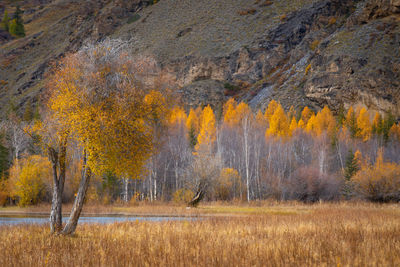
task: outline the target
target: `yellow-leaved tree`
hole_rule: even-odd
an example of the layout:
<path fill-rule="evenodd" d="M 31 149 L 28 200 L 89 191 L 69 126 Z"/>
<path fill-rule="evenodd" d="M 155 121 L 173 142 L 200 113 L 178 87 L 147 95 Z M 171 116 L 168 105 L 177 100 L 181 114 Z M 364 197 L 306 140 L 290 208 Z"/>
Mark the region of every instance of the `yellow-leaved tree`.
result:
<path fill-rule="evenodd" d="M 366 109 L 365 108 L 361 108 L 358 114 L 357 119 L 357 125 L 359 129 L 356 136 L 362 138 L 363 141 L 367 141 L 370 139 L 372 132 L 372 126 L 371 124 L 369 115 Z"/>
<path fill-rule="evenodd" d="M 192 149 L 194 148 L 197 143 L 197 137 L 200 130 L 200 124 L 201 112 L 200 108 L 199 108 L 195 110 L 191 108 L 187 119 L 186 122 L 186 127 L 188 131 L 188 135 L 189 143 Z"/>
<path fill-rule="evenodd" d="M 313 111 L 311 110 L 306 106 L 303 110 L 301 114 L 301 119 L 305 125 L 309 122 L 307 121 L 313 116 L 311 115 L 315 115 Z"/>
<path fill-rule="evenodd" d="M 196 147 L 196 151 L 199 151 L 203 146 L 207 151 L 211 151 L 214 141 L 215 143 L 216 137 L 216 121 L 214 113 L 211 107 L 209 105 L 204 108 L 201 116 L 200 131 L 199 135 L 198 135 Z"/>
<path fill-rule="evenodd" d="M 231 98 L 224 104 L 223 108 L 224 114 L 224 124 L 230 126 L 228 127 L 233 127 L 237 123 L 236 114 L 236 109 L 237 105 L 236 101 L 232 98 Z"/>
<path fill-rule="evenodd" d="M 325 132 L 330 136 L 333 136 L 335 132 L 336 128 L 336 120 L 333 115 L 330 109 L 326 106 L 315 116 L 314 132 L 318 135 L 320 135 Z"/>
<path fill-rule="evenodd" d="M 266 132 L 267 137 L 271 136 L 282 137 L 288 137 L 289 135 L 290 124 L 286 115 L 285 112 L 280 104 L 279 103 L 275 111 L 272 116 L 269 120 L 269 127 Z"/>
<path fill-rule="evenodd" d="M 276 110 L 280 104 L 274 100 L 271 100 L 269 103 L 269 104 L 266 110 L 265 109 L 265 113 L 264 115 L 268 122 L 270 122 L 270 121 Z"/>
<path fill-rule="evenodd" d="M 63 230 L 62 234 L 70 234 L 75 231 L 85 198 L 92 173 L 100 175 L 106 172 L 111 172 L 118 176 L 135 178 L 139 176 L 146 161 L 152 155 L 154 142 L 154 123 L 164 123 L 165 117 L 164 95 L 156 91 L 151 82 L 155 77 L 148 77 L 143 73 L 150 73 L 154 76 L 159 71 L 150 59 L 142 58 L 136 59 L 129 56 L 128 44 L 120 40 L 112 40 L 108 39 L 96 45 L 87 45 L 75 54 L 65 57 L 54 72 L 52 85 L 49 90 L 48 112 L 50 117 L 68 129 L 70 136 L 74 138 L 81 148 L 83 164 L 82 177 L 69 220 Z"/>

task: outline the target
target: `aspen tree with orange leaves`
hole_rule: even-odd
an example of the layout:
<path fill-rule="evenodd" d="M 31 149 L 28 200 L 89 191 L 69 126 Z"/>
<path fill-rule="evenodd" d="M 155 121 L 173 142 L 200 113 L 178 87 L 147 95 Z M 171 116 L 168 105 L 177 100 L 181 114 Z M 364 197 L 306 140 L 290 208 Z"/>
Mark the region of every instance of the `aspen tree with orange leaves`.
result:
<path fill-rule="evenodd" d="M 270 118 L 269 121 L 269 127 L 267 131 L 266 132 L 266 136 L 273 136 L 280 137 L 284 138 L 289 136 L 289 131 L 290 125 L 287 117 L 281 105 L 279 103 L 273 114 Z"/>
<path fill-rule="evenodd" d="M 201 116 L 200 131 L 197 139 L 196 150 L 197 151 L 199 151 L 203 146 L 207 151 L 211 151 L 214 143 L 216 139 L 216 121 L 214 113 L 211 107 L 209 105 L 204 108 Z"/>
<path fill-rule="evenodd" d="M 357 125 L 359 129 L 359 132 L 357 133 L 357 137 L 359 137 L 363 139 L 363 141 L 366 141 L 370 139 L 371 138 L 372 130 L 372 126 L 370 120 L 370 118 L 366 109 L 365 108 L 361 108 L 358 114 L 357 119 Z"/>

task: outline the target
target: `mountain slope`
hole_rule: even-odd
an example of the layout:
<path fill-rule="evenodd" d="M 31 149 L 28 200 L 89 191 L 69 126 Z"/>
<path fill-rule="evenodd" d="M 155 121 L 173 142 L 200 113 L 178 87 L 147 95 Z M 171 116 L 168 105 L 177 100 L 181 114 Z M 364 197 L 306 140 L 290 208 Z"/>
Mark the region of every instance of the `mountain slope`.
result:
<path fill-rule="evenodd" d="M 35 8 L 29 15 L 25 14 L 28 37 L 7 42 L 1 46 L 0 63 L 7 66 L 0 69 L 0 94 L 2 105 L 14 97 L 21 107 L 35 98 L 44 85 L 42 78 L 50 61 L 79 48 L 85 40 L 97 41 L 107 36 L 128 40 L 132 45 L 132 54 L 153 56 L 163 69 L 176 78 L 184 102 L 188 106 L 210 103 L 216 106 L 229 96 L 248 101 L 253 106 L 265 107 L 271 98 L 278 99 L 287 108 L 291 105 L 298 107 L 307 105 L 316 109 L 327 104 L 334 110 L 351 105 L 360 105 L 383 112 L 391 111 L 400 117 L 400 86 L 399 82 L 400 68 L 400 0 L 366 0 L 354 1 L 332 0 L 272 1 L 224 0 L 216 1 L 162 0 L 152 6 L 150 1 L 77 1 L 54 1 L 44 4 L 42 9 Z"/>

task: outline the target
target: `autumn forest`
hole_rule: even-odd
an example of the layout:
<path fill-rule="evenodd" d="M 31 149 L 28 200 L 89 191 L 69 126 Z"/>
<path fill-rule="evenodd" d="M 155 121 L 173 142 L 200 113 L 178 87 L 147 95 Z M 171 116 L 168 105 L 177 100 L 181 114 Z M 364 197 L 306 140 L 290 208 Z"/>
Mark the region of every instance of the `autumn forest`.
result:
<path fill-rule="evenodd" d="M 400 199 L 400 127 L 392 113 L 376 113 L 363 106 L 351 106 L 333 111 L 327 106 L 317 110 L 309 107 L 286 108 L 272 99 L 264 109 L 251 107 L 240 99 L 230 98 L 219 106 L 201 105 L 197 107 L 186 106 L 179 98 L 173 77 L 158 66 L 150 56 L 133 57 L 128 54 L 128 44 L 120 40 L 107 39 L 101 43 L 85 46 L 76 53 L 69 54 L 53 64 L 49 82 L 36 108 L 27 108 L 21 115 L 11 104 L 6 119 L 1 122 L 0 165 L 1 169 L 0 194 L 0 247 L 0 265 L 50 265 L 54 266 L 87 265 L 106 266 L 135 265 L 168 266 L 186 264 L 199 266 L 244 265 L 249 262 L 262 266 L 267 262 L 274 266 L 297 264 L 302 266 L 321 265 L 396 265 L 398 261 L 399 214 L 397 203 Z M 16 226 L 10 225 L 10 221 L 26 216 L 30 219 L 47 219 L 34 223 L 23 222 Z"/>
<path fill-rule="evenodd" d="M 238 102 L 231 98 L 220 109 L 208 106 L 184 109 L 171 90 L 172 83 L 167 74 L 161 72 L 150 58 L 132 58 L 126 55 L 126 43 L 114 40 L 107 40 L 99 45 L 86 47 L 76 54 L 70 55 L 55 67 L 48 91 L 43 97 L 44 106 L 36 111 L 27 110 L 21 118 L 11 112 L 8 120 L 2 122 L 3 158 L 13 158 L 8 165 L 3 159 L 0 199 L 2 205 L 32 205 L 42 202 L 51 202 L 53 178 L 60 182 L 59 201 L 71 202 L 77 194 L 81 180 L 86 181 L 85 195 L 88 201 L 103 203 L 146 201 L 173 201 L 179 203 L 189 203 L 196 194 L 207 200 L 234 200 L 245 201 L 270 199 L 312 202 L 323 200 L 362 199 L 383 202 L 400 200 L 400 182 L 397 178 L 400 172 L 400 127 L 391 114 L 372 113 L 364 107 L 342 108 L 336 116 L 327 106 L 317 112 L 308 108 L 284 110 L 278 102 L 271 100 L 265 111 L 251 108 L 244 102 Z M 87 181 L 81 176 L 82 169 L 87 171 Z"/>

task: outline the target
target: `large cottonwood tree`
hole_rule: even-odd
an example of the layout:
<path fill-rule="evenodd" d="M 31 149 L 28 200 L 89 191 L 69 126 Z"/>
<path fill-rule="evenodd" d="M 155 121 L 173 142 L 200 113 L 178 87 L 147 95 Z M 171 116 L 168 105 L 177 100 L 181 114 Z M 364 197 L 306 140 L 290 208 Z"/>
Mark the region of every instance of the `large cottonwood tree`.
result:
<path fill-rule="evenodd" d="M 62 129 L 68 129 L 68 138 L 76 141 L 79 145 L 82 155 L 82 177 L 72 210 L 69 219 L 61 233 L 70 234 L 74 232 L 82 209 L 91 176 L 111 172 L 118 176 L 135 178 L 139 176 L 146 161 L 151 155 L 153 148 L 153 137 L 152 120 L 165 101 L 160 101 L 156 103 L 146 101 L 149 93 L 153 94 L 156 89 L 151 87 L 157 79 L 158 72 L 152 61 L 144 58 L 135 59 L 128 54 L 129 49 L 127 43 L 119 40 L 107 40 L 95 45 L 86 45 L 79 52 L 67 56 L 61 61 L 53 76 L 48 98 L 47 111 L 51 119 L 63 125 Z"/>

